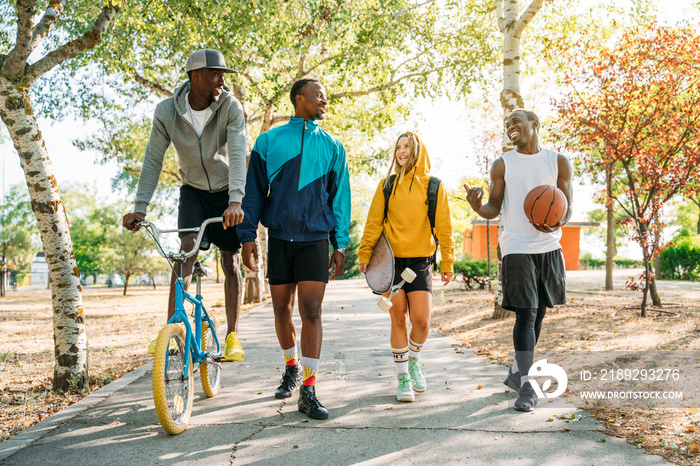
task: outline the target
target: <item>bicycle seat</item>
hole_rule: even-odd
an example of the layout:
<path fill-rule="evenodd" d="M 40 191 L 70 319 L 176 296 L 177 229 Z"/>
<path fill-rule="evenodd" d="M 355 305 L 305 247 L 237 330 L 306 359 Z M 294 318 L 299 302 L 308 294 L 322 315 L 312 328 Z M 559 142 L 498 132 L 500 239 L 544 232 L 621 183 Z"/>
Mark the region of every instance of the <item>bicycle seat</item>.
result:
<path fill-rule="evenodd" d="M 194 265 L 193 271 L 193 275 L 197 277 L 208 276 L 209 276 L 213 273 L 213 269 L 207 266 L 201 264 L 197 261 Z"/>

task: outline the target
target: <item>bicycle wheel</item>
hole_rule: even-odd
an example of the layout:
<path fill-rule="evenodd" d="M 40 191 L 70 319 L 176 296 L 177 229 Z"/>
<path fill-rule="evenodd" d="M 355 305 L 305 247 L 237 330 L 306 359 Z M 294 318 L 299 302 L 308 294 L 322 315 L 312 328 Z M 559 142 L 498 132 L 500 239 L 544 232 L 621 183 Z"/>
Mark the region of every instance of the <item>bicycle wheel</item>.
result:
<path fill-rule="evenodd" d="M 191 413 L 193 400 L 193 392 L 191 355 L 185 349 L 185 334 L 183 328 L 177 324 L 168 324 L 160 331 L 157 341 L 154 357 L 152 381 L 153 394 L 156 412 L 161 425 L 166 432 L 173 435 L 183 432 L 187 427 Z M 187 373 L 185 373 L 185 361 L 190 361 Z"/>
<path fill-rule="evenodd" d="M 214 362 L 212 363 L 203 362 L 199 364 L 200 372 L 200 377 L 204 393 L 208 397 L 213 397 L 218 393 L 220 385 L 220 378 L 221 368 L 219 363 Z M 213 316 L 211 317 L 214 327 L 210 327 L 208 322 L 203 322 L 202 327 L 202 340 L 201 344 L 204 351 L 215 353 L 217 352 L 216 342 L 213 335 L 216 330 L 216 322 Z"/>

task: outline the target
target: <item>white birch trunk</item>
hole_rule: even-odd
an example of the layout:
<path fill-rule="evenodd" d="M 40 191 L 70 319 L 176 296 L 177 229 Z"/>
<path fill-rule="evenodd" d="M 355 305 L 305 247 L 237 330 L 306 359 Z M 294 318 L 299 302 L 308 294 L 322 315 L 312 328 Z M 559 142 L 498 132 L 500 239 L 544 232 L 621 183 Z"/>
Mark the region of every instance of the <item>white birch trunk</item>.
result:
<path fill-rule="evenodd" d="M 33 114 L 26 91 L 13 86 L 6 78 L 0 76 L 0 115 L 8 130 L 18 153 L 29 191 L 32 207 L 36 217 L 49 269 L 49 281 L 52 292 L 54 339 L 56 359 L 54 370 L 54 387 L 63 390 L 72 386 L 81 388 L 88 376 L 87 343 L 79 279 L 80 275 L 73 252 L 68 221 L 59 193 L 52 166 L 42 137 Z"/>
<path fill-rule="evenodd" d="M 16 43 L 7 56 L 0 55 L 0 117 L 7 128 L 20 158 L 49 268 L 49 283 L 52 294 L 55 358 L 53 389 L 57 391 L 71 388 L 82 388 L 88 379 L 87 342 L 80 284 L 80 275 L 73 252 L 68 220 L 62 203 L 50 160 L 29 99 L 29 89 L 38 78 L 58 65 L 79 55 L 98 44 L 111 21 L 119 10 L 119 6 L 109 2 L 105 4 L 90 30 L 54 49 L 32 63 L 28 62 L 30 55 L 50 32 L 64 10 L 67 0 L 50 2 L 42 18 L 35 24 L 36 2 L 31 0 L 16 0 L 17 20 Z"/>
<path fill-rule="evenodd" d="M 519 0 L 494 0 L 494 8 L 499 29 L 503 35 L 503 88 L 500 95 L 500 99 L 503 111 L 503 119 L 504 123 L 513 110 L 524 107 L 524 102 L 520 90 L 520 46 L 522 34 L 528 24 L 541 8 L 545 0 L 532 0 L 523 14 L 519 17 Z M 499 280 L 497 280 L 495 297 L 493 318 L 505 318 L 511 314 L 501 307 L 502 297 L 502 290 L 500 277 L 501 273 L 502 259 L 499 247 L 498 262 Z M 502 141 L 502 153 L 512 150 L 513 146 L 504 130 Z M 499 216 L 498 225 L 499 236 L 501 235 L 503 227 L 501 218 Z"/>

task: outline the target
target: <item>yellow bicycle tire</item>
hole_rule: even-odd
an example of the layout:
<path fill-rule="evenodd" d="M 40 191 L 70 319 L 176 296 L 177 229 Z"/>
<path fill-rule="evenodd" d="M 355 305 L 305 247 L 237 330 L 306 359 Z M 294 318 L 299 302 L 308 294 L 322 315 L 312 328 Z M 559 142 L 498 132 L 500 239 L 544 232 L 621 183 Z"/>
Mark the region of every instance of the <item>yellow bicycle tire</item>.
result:
<path fill-rule="evenodd" d="M 210 364 L 206 362 L 202 362 L 199 366 L 200 370 L 200 378 L 203 390 L 206 396 L 210 398 L 217 395 L 220 387 L 221 370 L 219 365 L 215 363 Z M 215 341 L 210 336 L 211 330 L 207 321 L 202 323 L 202 334 L 201 347 L 203 351 L 216 352 Z M 211 317 L 214 327 L 213 332 L 218 327 L 215 319 Z M 211 342 L 212 346 L 208 347 Z"/>
<path fill-rule="evenodd" d="M 191 415 L 193 399 L 193 382 L 191 358 L 189 351 L 185 353 L 185 334 L 183 328 L 178 324 L 167 324 L 159 333 L 154 354 L 152 381 L 153 395 L 156 413 L 161 426 L 168 434 L 176 435 L 186 430 Z M 184 375 L 184 363 L 189 360 L 188 373 Z M 182 379 L 178 382 L 171 372 L 178 376 L 178 370 Z M 170 409 L 177 410 L 178 415 L 174 417 Z M 174 388 L 179 393 L 172 393 Z"/>

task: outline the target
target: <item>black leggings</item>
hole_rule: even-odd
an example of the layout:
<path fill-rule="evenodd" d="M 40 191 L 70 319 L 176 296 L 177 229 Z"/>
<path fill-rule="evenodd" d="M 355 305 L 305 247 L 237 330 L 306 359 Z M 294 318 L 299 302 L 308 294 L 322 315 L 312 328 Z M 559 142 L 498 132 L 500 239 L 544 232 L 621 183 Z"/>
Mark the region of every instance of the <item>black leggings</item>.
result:
<path fill-rule="evenodd" d="M 546 306 L 540 303 L 540 307 L 536 309 L 515 309 L 516 321 L 513 330 L 513 340 L 515 352 L 515 358 L 517 362 L 518 370 L 521 376 L 527 375 L 534 361 L 534 350 L 540 334 L 542 323 L 546 313 Z"/>
<path fill-rule="evenodd" d="M 513 341 L 515 351 L 533 351 L 540 335 L 542 323 L 546 313 L 546 306 L 540 305 L 539 309 L 518 309 L 515 311 L 516 319 L 513 329 Z"/>

